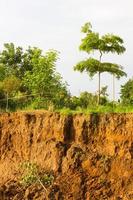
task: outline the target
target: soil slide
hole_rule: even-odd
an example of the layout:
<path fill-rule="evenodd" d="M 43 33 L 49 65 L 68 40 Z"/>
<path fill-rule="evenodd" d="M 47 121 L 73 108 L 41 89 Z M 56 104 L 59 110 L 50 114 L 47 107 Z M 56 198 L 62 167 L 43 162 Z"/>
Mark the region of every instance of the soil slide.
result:
<path fill-rule="evenodd" d="M 82 114 L 68 115 L 68 116 L 45 111 L 35 111 L 33 112 L 26 112 L 6 113 L 0 114 L 0 200 L 43 200 L 47 199 L 54 200 L 124 200 L 133 200 L 133 114 L 92 114 L 86 115 Z M 20 183 L 20 173 L 19 169 L 20 163 L 27 162 L 36 163 L 39 167 L 45 171 L 48 171 L 54 174 L 54 181 L 50 186 L 46 187 L 47 191 L 47 197 L 43 185 L 35 183 L 27 187 L 22 186 Z"/>

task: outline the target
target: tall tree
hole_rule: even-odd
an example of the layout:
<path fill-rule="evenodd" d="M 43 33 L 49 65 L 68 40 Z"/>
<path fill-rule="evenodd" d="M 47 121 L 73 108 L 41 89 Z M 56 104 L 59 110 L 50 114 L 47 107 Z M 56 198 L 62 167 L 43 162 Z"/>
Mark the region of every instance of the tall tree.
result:
<path fill-rule="evenodd" d="M 42 98 L 46 98 L 50 100 L 51 102 L 56 104 L 58 99 L 62 99 L 67 93 L 66 85 L 67 84 L 63 83 L 62 78 L 60 74 L 56 72 L 55 64 L 58 57 L 58 53 L 55 51 L 53 50 L 48 52 L 44 55 L 40 54 L 40 56 L 34 57 L 31 60 L 33 67 L 34 68 L 30 71 L 27 71 L 24 76 L 23 83 L 31 92 L 38 95 L 38 97 Z"/>
<path fill-rule="evenodd" d="M 105 62 L 102 62 L 102 58 L 104 53 L 115 53 L 120 54 L 124 52 L 125 51 L 125 47 L 123 45 L 123 40 L 118 36 L 111 34 L 107 34 L 103 36 L 100 36 L 99 33 L 93 32 L 92 29 L 91 23 L 86 23 L 82 28 L 82 32 L 86 34 L 86 36 L 82 39 L 81 44 L 79 48 L 82 51 L 84 51 L 90 54 L 96 51 L 100 52 L 99 53 L 99 58 L 98 60 L 90 57 L 90 58 L 80 62 L 74 67 L 74 70 L 77 70 L 81 72 L 85 71 L 90 75 L 88 76 L 92 77 L 96 74 L 98 74 L 98 80 L 99 78 L 98 85 L 98 104 L 100 103 L 100 99 L 101 77 L 101 73 L 106 72 L 108 72 L 114 75 L 119 78 L 122 76 L 126 75 L 127 74 L 123 71 L 121 66 L 117 64 Z"/>

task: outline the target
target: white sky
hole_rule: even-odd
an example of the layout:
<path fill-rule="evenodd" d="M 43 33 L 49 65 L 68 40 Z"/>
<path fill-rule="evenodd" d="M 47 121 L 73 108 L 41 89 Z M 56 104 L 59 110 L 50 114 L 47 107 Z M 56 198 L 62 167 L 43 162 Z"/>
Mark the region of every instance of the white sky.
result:
<path fill-rule="evenodd" d="M 80 52 L 78 48 L 80 44 L 80 41 L 83 36 L 80 31 L 83 24 L 89 21 L 92 23 L 94 30 L 102 34 L 109 33 L 120 35 L 124 40 L 127 52 L 120 56 L 108 54 L 110 55 L 104 57 L 104 60 L 121 64 L 124 68 L 128 75 L 128 78 L 123 78 L 119 81 L 116 81 L 117 89 L 117 98 L 119 93 L 120 85 L 133 76 L 133 72 L 132 68 L 133 63 L 132 59 L 133 45 L 133 0 L 0 0 L 0 49 L 2 49 L 4 43 L 11 42 L 25 48 L 29 46 L 36 46 L 46 51 L 49 49 L 55 49 L 60 51 L 60 59 L 57 63 L 57 69 L 62 75 L 64 79 L 68 82 L 70 91 L 74 95 L 78 95 L 79 92 L 87 90 L 93 92 L 97 90 L 97 77 L 95 76 L 93 80 L 90 80 L 86 74 L 82 74 L 73 71 L 73 66 L 79 61 L 87 57 L 87 54 Z M 111 85 L 112 77 L 109 75 L 102 75 L 102 85 L 109 85 L 109 91 L 111 94 Z"/>

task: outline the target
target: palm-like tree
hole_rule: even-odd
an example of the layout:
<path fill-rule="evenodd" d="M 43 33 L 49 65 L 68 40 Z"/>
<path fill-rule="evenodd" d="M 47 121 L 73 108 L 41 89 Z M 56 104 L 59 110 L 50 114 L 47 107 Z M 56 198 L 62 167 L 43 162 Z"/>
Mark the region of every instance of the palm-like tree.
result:
<path fill-rule="evenodd" d="M 86 23 L 82 28 L 82 32 L 86 34 L 86 35 L 82 40 L 79 49 L 88 53 L 89 54 L 90 54 L 95 51 L 98 51 L 99 53 L 99 58 L 98 60 L 90 57 L 91 58 L 82 61 L 77 64 L 74 68 L 74 70 L 77 70 L 81 72 L 85 71 L 90 75 L 88 76 L 92 77 L 96 74 L 98 74 L 99 83 L 98 84 L 98 104 L 100 103 L 100 99 L 101 77 L 101 73 L 106 72 L 108 72 L 119 78 L 126 75 L 121 66 L 117 64 L 105 62 L 102 62 L 102 60 L 103 54 L 108 53 L 115 53 L 120 54 L 124 53 L 125 49 L 125 48 L 123 45 L 123 40 L 118 36 L 111 34 L 107 34 L 103 36 L 100 37 L 99 33 L 93 32 L 92 29 L 91 23 Z"/>

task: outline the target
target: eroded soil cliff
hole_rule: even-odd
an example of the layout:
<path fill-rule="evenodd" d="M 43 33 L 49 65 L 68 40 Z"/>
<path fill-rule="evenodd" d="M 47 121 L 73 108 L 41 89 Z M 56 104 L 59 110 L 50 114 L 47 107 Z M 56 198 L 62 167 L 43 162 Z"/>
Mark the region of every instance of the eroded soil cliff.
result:
<path fill-rule="evenodd" d="M 63 116 L 58 113 L 53 113 L 41 111 L 34 112 L 28 112 L 6 113 L 0 115 L 0 200 L 7 200 L 11 199 L 16 200 L 45 200 L 45 191 L 41 185 L 32 185 L 27 188 L 23 188 L 18 181 L 20 176 L 18 167 L 21 162 L 28 161 L 37 163 L 42 169 L 53 172 L 55 177 L 54 183 L 48 188 L 48 199 L 52 200 L 56 199 L 63 200 L 114 200 L 133 200 L 133 114 L 93 114 L 87 115 L 79 114 L 71 116 Z"/>

